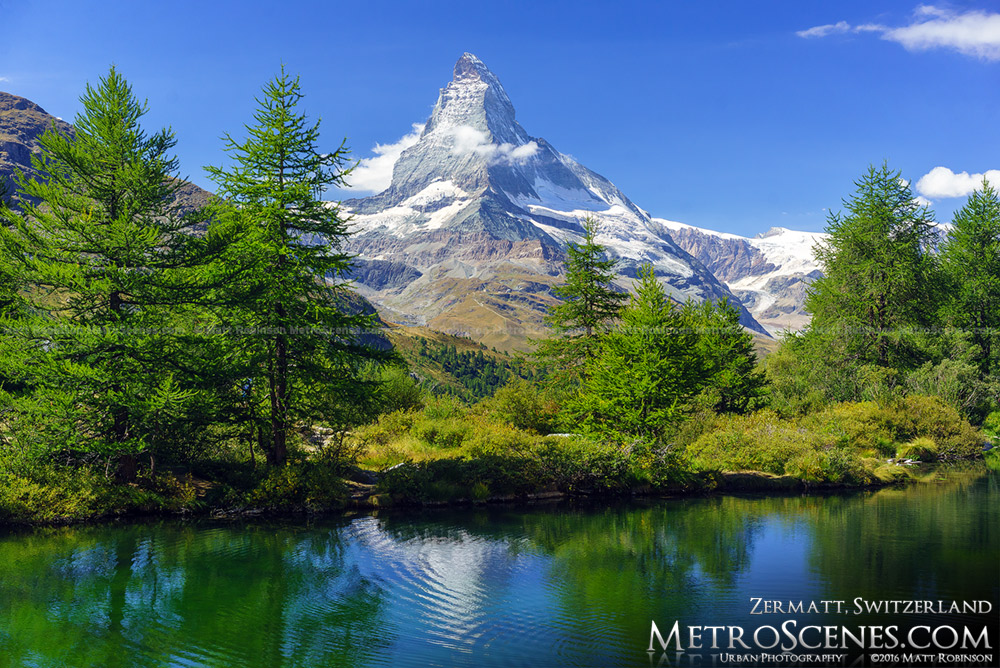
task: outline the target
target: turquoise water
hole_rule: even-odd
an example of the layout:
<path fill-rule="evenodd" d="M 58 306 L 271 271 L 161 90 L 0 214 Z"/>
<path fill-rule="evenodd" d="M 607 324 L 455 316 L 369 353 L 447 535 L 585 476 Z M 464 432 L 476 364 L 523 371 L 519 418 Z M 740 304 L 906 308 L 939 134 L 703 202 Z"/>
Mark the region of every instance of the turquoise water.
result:
<path fill-rule="evenodd" d="M 0 665 L 53 666 L 593 666 L 726 665 L 719 649 L 647 654 L 653 620 L 665 632 L 673 625 L 741 625 L 747 630 L 792 619 L 805 624 L 987 627 L 995 658 L 1000 585 L 1000 499 L 998 477 L 978 471 L 904 489 L 828 496 L 718 497 L 585 507 L 561 505 L 527 509 L 479 508 L 369 514 L 318 521 L 252 522 L 170 521 L 0 533 Z M 753 598 L 778 601 L 844 600 L 847 606 L 859 597 L 869 600 L 986 600 L 993 607 L 990 613 L 752 615 Z"/>

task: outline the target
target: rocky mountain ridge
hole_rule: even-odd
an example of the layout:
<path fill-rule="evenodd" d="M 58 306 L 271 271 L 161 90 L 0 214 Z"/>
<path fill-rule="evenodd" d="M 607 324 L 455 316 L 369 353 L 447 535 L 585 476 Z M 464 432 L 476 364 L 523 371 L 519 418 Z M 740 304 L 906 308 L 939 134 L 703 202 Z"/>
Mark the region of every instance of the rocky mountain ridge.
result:
<path fill-rule="evenodd" d="M 347 246 L 360 257 L 353 275 L 359 292 L 376 303 L 383 314 L 393 320 L 463 334 L 502 348 L 522 347 L 527 337 L 544 336 L 542 316 L 554 302 L 550 289 L 560 282 L 565 243 L 581 240 L 581 220 L 590 215 L 602 222 L 599 240 L 620 263 L 616 286 L 628 291 L 641 263 L 651 262 L 673 299 L 725 299 L 744 304 L 742 322 L 756 332 L 802 327 L 809 317 L 800 310 L 805 288 L 818 270 L 807 250 L 820 236 L 780 229 L 753 240 L 650 217 L 612 183 L 558 151 L 543 139 L 530 136 L 515 119 L 514 107 L 496 76 L 476 57 L 465 53 L 455 66 L 452 80 L 442 91 L 417 144 L 404 151 L 395 164 L 391 187 L 371 197 L 345 201 L 356 233 Z M 14 193 L 13 175 L 17 168 L 34 177 L 29 156 L 39 150 L 38 137 L 53 124 L 59 132 L 73 133 L 72 125 L 52 116 L 31 100 L 0 92 L 0 180 Z M 211 194 L 187 182 L 178 195 L 184 208 L 201 207 Z"/>
<path fill-rule="evenodd" d="M 6 192 L 9 197 L 14 196 L 16 191 L 14 177 L 16 170 L 20 169 L 31 179 L 37 175 L 31 164 L 31 154 L 39 151 L 40 147 L 38 139 L 44 132 L 54 125 L 58 131 L 69 134 L 74 131 L 71 125 L 47 113 L 42 107 L 27 99 L 4 92 L 0 92 L 0 189 Z"/>
<path fill-rule="evenodd" d="M 821 268 L 813 256 L 813 247 L 826 238 L 826 234 L 796 231 L 777 226 L 752 238 L 717 232 L 663 219 L 655 219 L 664 226 L 679 245 L 704 263 L 741 301 L 759 322 L 773 334 L 785 330 L 800 330 L 809 322 L 810 316 L 804 309 L 806 290 L 811 282 L 822 275 Z"/>
<path fill-rule="evenodd" d="M 31 155 L 40 151 L 39 139 L 44 132 L 54 126 L 58 132 L 71 135 L 75 132 L 72 125 L 48 113 L 39 105 L 25 98 L 0 91 L 0 191 L 5 191 L 12 205 L 16 206 L 19 198 L 15 175 L 20 170 L 29 180 L 38 176 L 31 163 Z M 211 194 L 192 183 L 183 181 L 175 196 L 182 212 L 199 208 L 207 202 Z"/>

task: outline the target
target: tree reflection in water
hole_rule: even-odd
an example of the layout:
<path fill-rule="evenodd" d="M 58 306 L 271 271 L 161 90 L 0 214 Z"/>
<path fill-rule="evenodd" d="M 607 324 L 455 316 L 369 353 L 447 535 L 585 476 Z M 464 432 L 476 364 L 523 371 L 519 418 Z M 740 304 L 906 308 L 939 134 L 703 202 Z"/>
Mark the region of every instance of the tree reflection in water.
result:
<path fill-rule="evenodd" d="M 782 620 L 749 616 L 751 595 L 779 599 L 989 599 L 997 611 L 1000 510 L 997 477 L 977 472 L 951 474 L 945 482 L 845 495 L 686 499 L 592 507 L 566 505 L 533 509 L 485 508 L 403 512 L 319 522 L 230 524 L 169 522 L 39 530 L 0 536 L 0 665 L 193 665 L 298 666 L 555 664 L 560 665 L 646 665 L 650 622 L 755 626 Z M 808 623 L 901 623 L 884 617 L 813 615 Z"/>

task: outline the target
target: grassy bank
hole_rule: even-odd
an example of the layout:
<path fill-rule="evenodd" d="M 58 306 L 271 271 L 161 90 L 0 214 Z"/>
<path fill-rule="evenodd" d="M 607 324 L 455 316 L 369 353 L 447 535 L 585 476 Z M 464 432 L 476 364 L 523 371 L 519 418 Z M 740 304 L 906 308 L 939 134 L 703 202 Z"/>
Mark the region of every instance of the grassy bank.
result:
<path fill-rule="evenodd" d="M 45 523 L 90 520 L 125 515 L 260 511 L 331 511 L 347 507 L 509 501 L 559 495 L 616 496 L 752 491 L 779 492 L 908 483 L 926 475 L 927 468 L 916 464 L 980 458 L 985 437 L 945 403 L 932 397 L 910 396 L 889 403 L 863 402 L 838 403 L 813 414 L 789 418 L 768 409 L 744 415 L 694 414 L 663 442 L 613 442 L 580 435 L 542 433 L 552 426 L 543 404 L 486 401 L 469 407 L 451 396 L 428 397 L 423 406 L 384 414 L 373 423 L 316 446 L 298 438 L 288 466 L 271 470 L 239 449 L 217 451 L 215 457 L 143 472 L 135 482 L 121 485 L 100 461 L 83 463 L 67 458 L 26 460 L 8 456 L 0 465 L 0 521 L 11 523 Z M 986 461 L 996 466 L 1000 458 L 990 454 Z"/>

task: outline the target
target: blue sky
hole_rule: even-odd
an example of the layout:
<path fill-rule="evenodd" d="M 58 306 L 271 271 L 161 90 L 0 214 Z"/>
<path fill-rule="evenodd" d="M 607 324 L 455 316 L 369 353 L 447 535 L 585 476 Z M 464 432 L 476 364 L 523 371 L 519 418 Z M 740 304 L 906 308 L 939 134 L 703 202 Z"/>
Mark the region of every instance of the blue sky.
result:
<path fill-rule="evenodd" d="M 322 117 L 323 138 L 332 148 L 345 136 L 355 158 L 372 158 L 375 144 L 393 144 L 426 119 L 457 58 L 466 50 L 478 55 L 502 80 L 524 128 L 611 180 L 652 215 L 749 236 L 775 225 L 819 231 L 868 165 L 888 160 L 929 199 L 940 220 L 948 221 L 979 174 L 1000 169 L 1000 1 L 921 5 L 915 2 L 679 2 L 379 2 L 44 2 L 0 0 L 5 36 L 0 45 L 0 89 L 32 99 L 53 114 L 71 121 L 86 82 L 96 82 L 113 62 L 150 106 L 147 127 L 173 126 L 183 175 L 210 189 L 202 167 L 225 162 L 220 136 L 226 131 L 239 136 L 252 114 L 255 95 L 282 65 L 301 75 L 307 114 Z"/>

